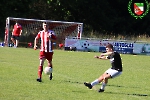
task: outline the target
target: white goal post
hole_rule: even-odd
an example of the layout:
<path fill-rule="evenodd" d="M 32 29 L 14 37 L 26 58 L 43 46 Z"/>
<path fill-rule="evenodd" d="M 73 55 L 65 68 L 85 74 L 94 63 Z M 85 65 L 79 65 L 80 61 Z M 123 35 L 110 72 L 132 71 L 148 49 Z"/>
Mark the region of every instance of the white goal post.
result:
<path fill-rule="evenodd" d="M 25 18 L 21 18 L 7 17 L 6 20 L 6 27 L 8 30 L 8 37 L 7 41 L 8 47 L 11 42 L 10 38 L 11 38 L 13 27 L 16 22 L 19 22 L 17 23 L 21 24 L 22 28 L 22 34 L 20 38 L 20 43 L 26 44 L 30 42 L 31 43 L 35 42 L 34 41 L 34 39 L 37 34 L 41 29 L 42 31 L 42 22 L 47 22 L 49 25 L 49 29 L 54 31 L 57 37 L 57 42 L 56 42 L 57 44 L 62 43 L 64 43 L 66 37 L 74 37 L 78 39 L 81 39 L 81 37 L 83 29 L 83 23 L 75 22 L 60 21 L 46 20 L 30 19 Z"/>

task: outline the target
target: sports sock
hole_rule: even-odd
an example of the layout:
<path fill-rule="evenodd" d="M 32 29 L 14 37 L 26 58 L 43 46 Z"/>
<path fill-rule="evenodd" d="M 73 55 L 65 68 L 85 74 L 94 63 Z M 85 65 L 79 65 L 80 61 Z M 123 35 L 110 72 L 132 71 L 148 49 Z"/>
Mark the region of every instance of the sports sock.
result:
<path fill-rule="evenodd" d="M 101 88 L 100 89 L 104 90 L 106 85 L 106 83 L 102 82 Z"/>
<path fill-rule="evenodd" d="M 50 71 L 52 74 L 53 69 L 54 68 L 50 67 Z"/>
<path fill-rule="evenodd" d="M 97 79 L 92 82 L 91 83 L 92 86 L 97 85 L 95 84 L 99 84 L 99 80 Z"/>
<path fill-rule="evenodd" d="M 41 80 L 42 76 L 43 66 L 39 66 L 38 71 L 38 78 L 40 78 Z"/>

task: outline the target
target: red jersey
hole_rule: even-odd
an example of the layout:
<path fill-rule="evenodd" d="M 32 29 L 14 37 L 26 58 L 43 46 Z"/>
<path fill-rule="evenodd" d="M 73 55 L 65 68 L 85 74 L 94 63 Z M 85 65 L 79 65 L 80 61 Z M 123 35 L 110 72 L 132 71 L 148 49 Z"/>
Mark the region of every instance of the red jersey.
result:
<path fill-rule="evenodd" d="M 22 29 L 22 26 L 20 25 L 15 25 L 17 24 L 14 25 L 13 34 L 15 36 L 20 36 L 20 33 Z"/>
<path fill-rule="evenodd" d="M 46 33 L 43 29 L 43 31 L 40 31 L 36 37 L 37 39 L 41 38 L 41 47 L 40 51 L 51 52 L 53 52 L 53 45 L 52 47 L 53 43 L 53 42 L 47 38 L 47 34 L 49 34 L 52 39 L 56 39 L 56 37 L 53 31 L 48 30 Z"/>

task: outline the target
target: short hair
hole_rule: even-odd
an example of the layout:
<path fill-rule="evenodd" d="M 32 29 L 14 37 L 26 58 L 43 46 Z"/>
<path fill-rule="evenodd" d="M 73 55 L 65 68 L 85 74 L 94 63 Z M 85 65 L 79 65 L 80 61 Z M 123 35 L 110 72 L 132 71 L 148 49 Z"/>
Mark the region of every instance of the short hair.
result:
<path fill-rule="evenodd" d="M 43 22 L 43 24 L 47 25 L 47 22 Z"/>
<path fill-rule="evenodd" d="M 111 44 L 109 44 L 105 47 L 107 48 L 111 48 L 113 51 L 113 45 Z"/>

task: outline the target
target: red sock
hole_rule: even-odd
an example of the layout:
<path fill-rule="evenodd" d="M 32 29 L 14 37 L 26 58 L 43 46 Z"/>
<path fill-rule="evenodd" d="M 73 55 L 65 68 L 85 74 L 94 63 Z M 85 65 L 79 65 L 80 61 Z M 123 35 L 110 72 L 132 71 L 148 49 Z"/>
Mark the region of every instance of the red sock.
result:
<path fill-rule="evenodd" d="M 42 76 L 43 66 L 39 66 L 38 71 L 38 78 L 40 78 L 41 80 Z"/>

